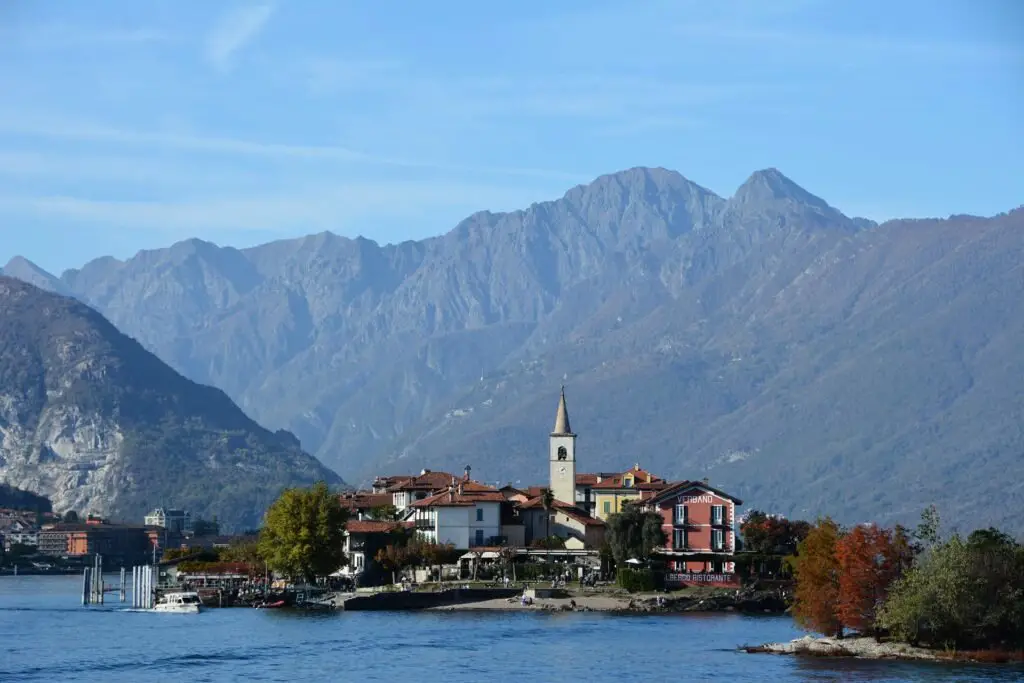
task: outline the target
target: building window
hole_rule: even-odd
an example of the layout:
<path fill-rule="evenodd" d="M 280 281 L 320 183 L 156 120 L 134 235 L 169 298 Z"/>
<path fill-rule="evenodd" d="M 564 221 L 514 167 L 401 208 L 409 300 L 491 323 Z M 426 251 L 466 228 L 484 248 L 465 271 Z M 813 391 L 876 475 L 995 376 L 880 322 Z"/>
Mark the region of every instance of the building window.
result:
<path fill-rule="evenodd" d="M 720 529 L 714 529 L 712 535 L 713 550 L 720 550 L 724 549 L 724 531 Z"/>
<path fill-rule="evenodd" d="M 608 515 L 611 511 L 611 502 L 609 501 L 604 501 L 603 506 L 603 512 Z"/>
<path fill-rule="evenodd" d="M 475 533 L 475 545 L 479 546 L 483 545 L 484 541 L 484 531 L 481 529 L 477 529 Z"/>
<path fill-rule="evenodd" d="M 724 505 L 713 505 L 712 508 L 712 523 L 718 525 L 723 524 L 724 512 Z"/>
<path fill-rule="evenodd" d="M 481 522 L 484 520 L 484 512 L 482 509 L 478 508 L 476 510 L 476 521 Z"/>
<path fill-rule="evenodd" d="M 686 505 L 679 504 L 675 506 L 675 524 L 686 524 L 688 517 L 688 510 Z"/>
<path fill-rule="evenodd" d="M 673 532 L 673 549 L 684 549 L 687 545 L 687 533 L 685 529 L 675 529 Z"/>

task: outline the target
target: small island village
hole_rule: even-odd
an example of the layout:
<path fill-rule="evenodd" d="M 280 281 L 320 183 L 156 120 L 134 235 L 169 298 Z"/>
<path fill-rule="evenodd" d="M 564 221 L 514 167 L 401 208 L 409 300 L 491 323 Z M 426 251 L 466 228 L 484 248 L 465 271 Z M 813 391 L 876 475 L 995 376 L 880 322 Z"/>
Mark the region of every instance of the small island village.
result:
<path fill-rule="evenodd" d="M 368 490 L 338 493 L 339 504 L 347 513 L 344 534 L 344 563 L 325 582 L 355 590 L 390 585 L 396 579 L 415 584 L 485 577 L 493 581 L 510 559 L 518 570 L 517 577 L 594 584 L 610 580 L 615 560 L 607 550 L 608 522 L 628 509 L 659 515 L 664 541 L 641 557 L 623 558 L 631 567 L 657 558 L 664 569 L 664 586 L 671 588 L 687 585 L 739 587 L 736 571 L 736 514 L 742 500 L 703 481 L 670 481 L 635 464 L 620 471 L 589 473 L 578 470 L 577 435 L 572 431 L 564 388 L 559 397 L 547 451 L 549 478 L 547 485 L 497 487 L 474 480 L 470 464 L 459 474 L 425 469 L 411 474 L 378 476 Z M 108 569 L 158 562 L 162 583 L 188 583 L 206 588 L 233 588 L 257 576 L 265 581 L 266 567 L 244 562 L 201 563 L 195 560 L 253 539 L 249 536 L 219 536 L 215 523 L 192 519 L 187 510 L 159 507 L 146 515 L 141 525 L 113 523 L 88 513 L 81 519 L 40 514 L 39 524 L 25 511 L 3 510 L 0 529 L 7 554 L 34 548 L 30 561 L 22 561 L 21 571 L 32 573 L 69 565 L 76 570 L 101 554 Z M 439 567 L 389 567 L 383 552 L 398 534 L 448 550 Z M 200 572 L 182 570 L 199 565 Z"/>
<path fill-rule="evenodd" d="M 559 397 L 546 456 L 550 478 L 545 486 L 491 486 L 473 478 L 470 464 L 460 474 L 424 469 L 416 473 L 378 476 L 367 490 L 333 493 L 323 485 L 285 491 L 268 511 L 261 532 L 221 536 L 215 522 L 193 520 L 186 509 L 156 508 L 139 525 L 114 523 L 96 516 L 0 509 L 4 572 L 34 574 L 84 572 L 82 604 L 103 603 L 105 593 L 118 592 L 125 602 L 129 569 L 133 606 L 152 607 L 156 598 L 188 591 L 204 606 L 352 610 L 485 609 L 633 612 L 729 611 L 791 614 L 800 626 L 825 637 L 748 647 L 749 652 L 996 662 L 1021 661 L 1024 624 L 1018 609 L 1024 590 L 1024 546 L 995 528 L 941 540 L 937 509 L 925 509 L 918 529 L 886 529 L 867 522 L 845 530 L 827 517 L 813 524 L 755 510 L 737 516 L 743 501 L 705 480 L 668 480 L 636 463 L 620 471 L 582 473 L 564 388 Z M 296 517 L 312 517 L 308 557 L 296 562 L 287 535 L 296 531 Z M 943 591 L 972 585 L 951 608 Z M 99 576 L 120 569 L 121 582 L 109 585 Z M 964 574 L 945 587 L 935 581 L 951 572 Z"/>

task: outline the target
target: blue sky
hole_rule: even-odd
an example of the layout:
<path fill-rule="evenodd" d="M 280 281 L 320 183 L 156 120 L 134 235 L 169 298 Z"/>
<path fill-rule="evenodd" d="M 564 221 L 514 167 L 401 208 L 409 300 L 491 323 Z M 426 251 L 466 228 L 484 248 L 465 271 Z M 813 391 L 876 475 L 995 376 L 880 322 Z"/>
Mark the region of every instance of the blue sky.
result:
<path fill-rule="evenodd" d="M 571 0 L 494 3 L 474 1 L 276 2 L 4 0 L 0 9 L 0 264 L 19 253 L 56 272 L 106 254 L 122 257 L 194 236 L 237 247 L 325 230 L 389 242 L 441 233 L 475 210 L 510 210 L 555 197 L 597 175 L 640 165 L 669 167 L 726 197 L 754 170 L 773 166 L 850 215 L 876 218 L 1000 212 L 1024 203 L 1024 3 L 1017 0 L 789 0 L 641 1 Z"/>

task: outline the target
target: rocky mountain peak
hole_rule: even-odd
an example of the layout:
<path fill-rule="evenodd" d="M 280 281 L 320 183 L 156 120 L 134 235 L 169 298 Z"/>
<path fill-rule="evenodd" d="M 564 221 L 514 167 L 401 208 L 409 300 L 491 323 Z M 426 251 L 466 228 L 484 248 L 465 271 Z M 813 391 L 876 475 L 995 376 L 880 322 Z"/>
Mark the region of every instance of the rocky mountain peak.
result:
<path fill-rule="evenodd" d="M 70 295 L 70 291 L 58 278 L 24 257 L 20 256 L 15 256 L 0 270 L 0 274 L 15 278 L 44 290 L 67 296 Z"/>
<path fill-rule="evenodd" d="M 820 208 L 831 208 L 824 200 L 812 194 L 786 176 L 776 168 L 769 168 L 754 172 L 737 190 L 732 199 L 732 202 L 746 204 L 785 201 L 797 202 Z"/>

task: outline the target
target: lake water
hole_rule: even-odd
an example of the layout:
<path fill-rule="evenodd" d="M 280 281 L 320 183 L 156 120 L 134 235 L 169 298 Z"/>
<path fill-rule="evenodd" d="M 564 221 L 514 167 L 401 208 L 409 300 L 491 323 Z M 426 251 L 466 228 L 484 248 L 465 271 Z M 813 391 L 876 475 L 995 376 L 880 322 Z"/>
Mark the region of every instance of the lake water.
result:
<path fill-rule="evenodd" d="M 387 681 L 440 682 L 529 680 L 536 683 L 713 680 L 722 681 L 1024 681 L 1024 668 L 1015 668 L 797 658 L 736 652 L 737 645 L 795 638 L 801 634 L 788 618 L 723 615 L 614 616 L 591 613 L 478 613 L 438 612 L 379 613 L 367 612 L 296 613 L 245 609 L 210 610 L 196 616 L 126 612 L 111 594 L 105 606 L 81 607 L 81 577 L 0 577 L 0 682 L 44 681 L 197 683 L 227 681 Z"/>

